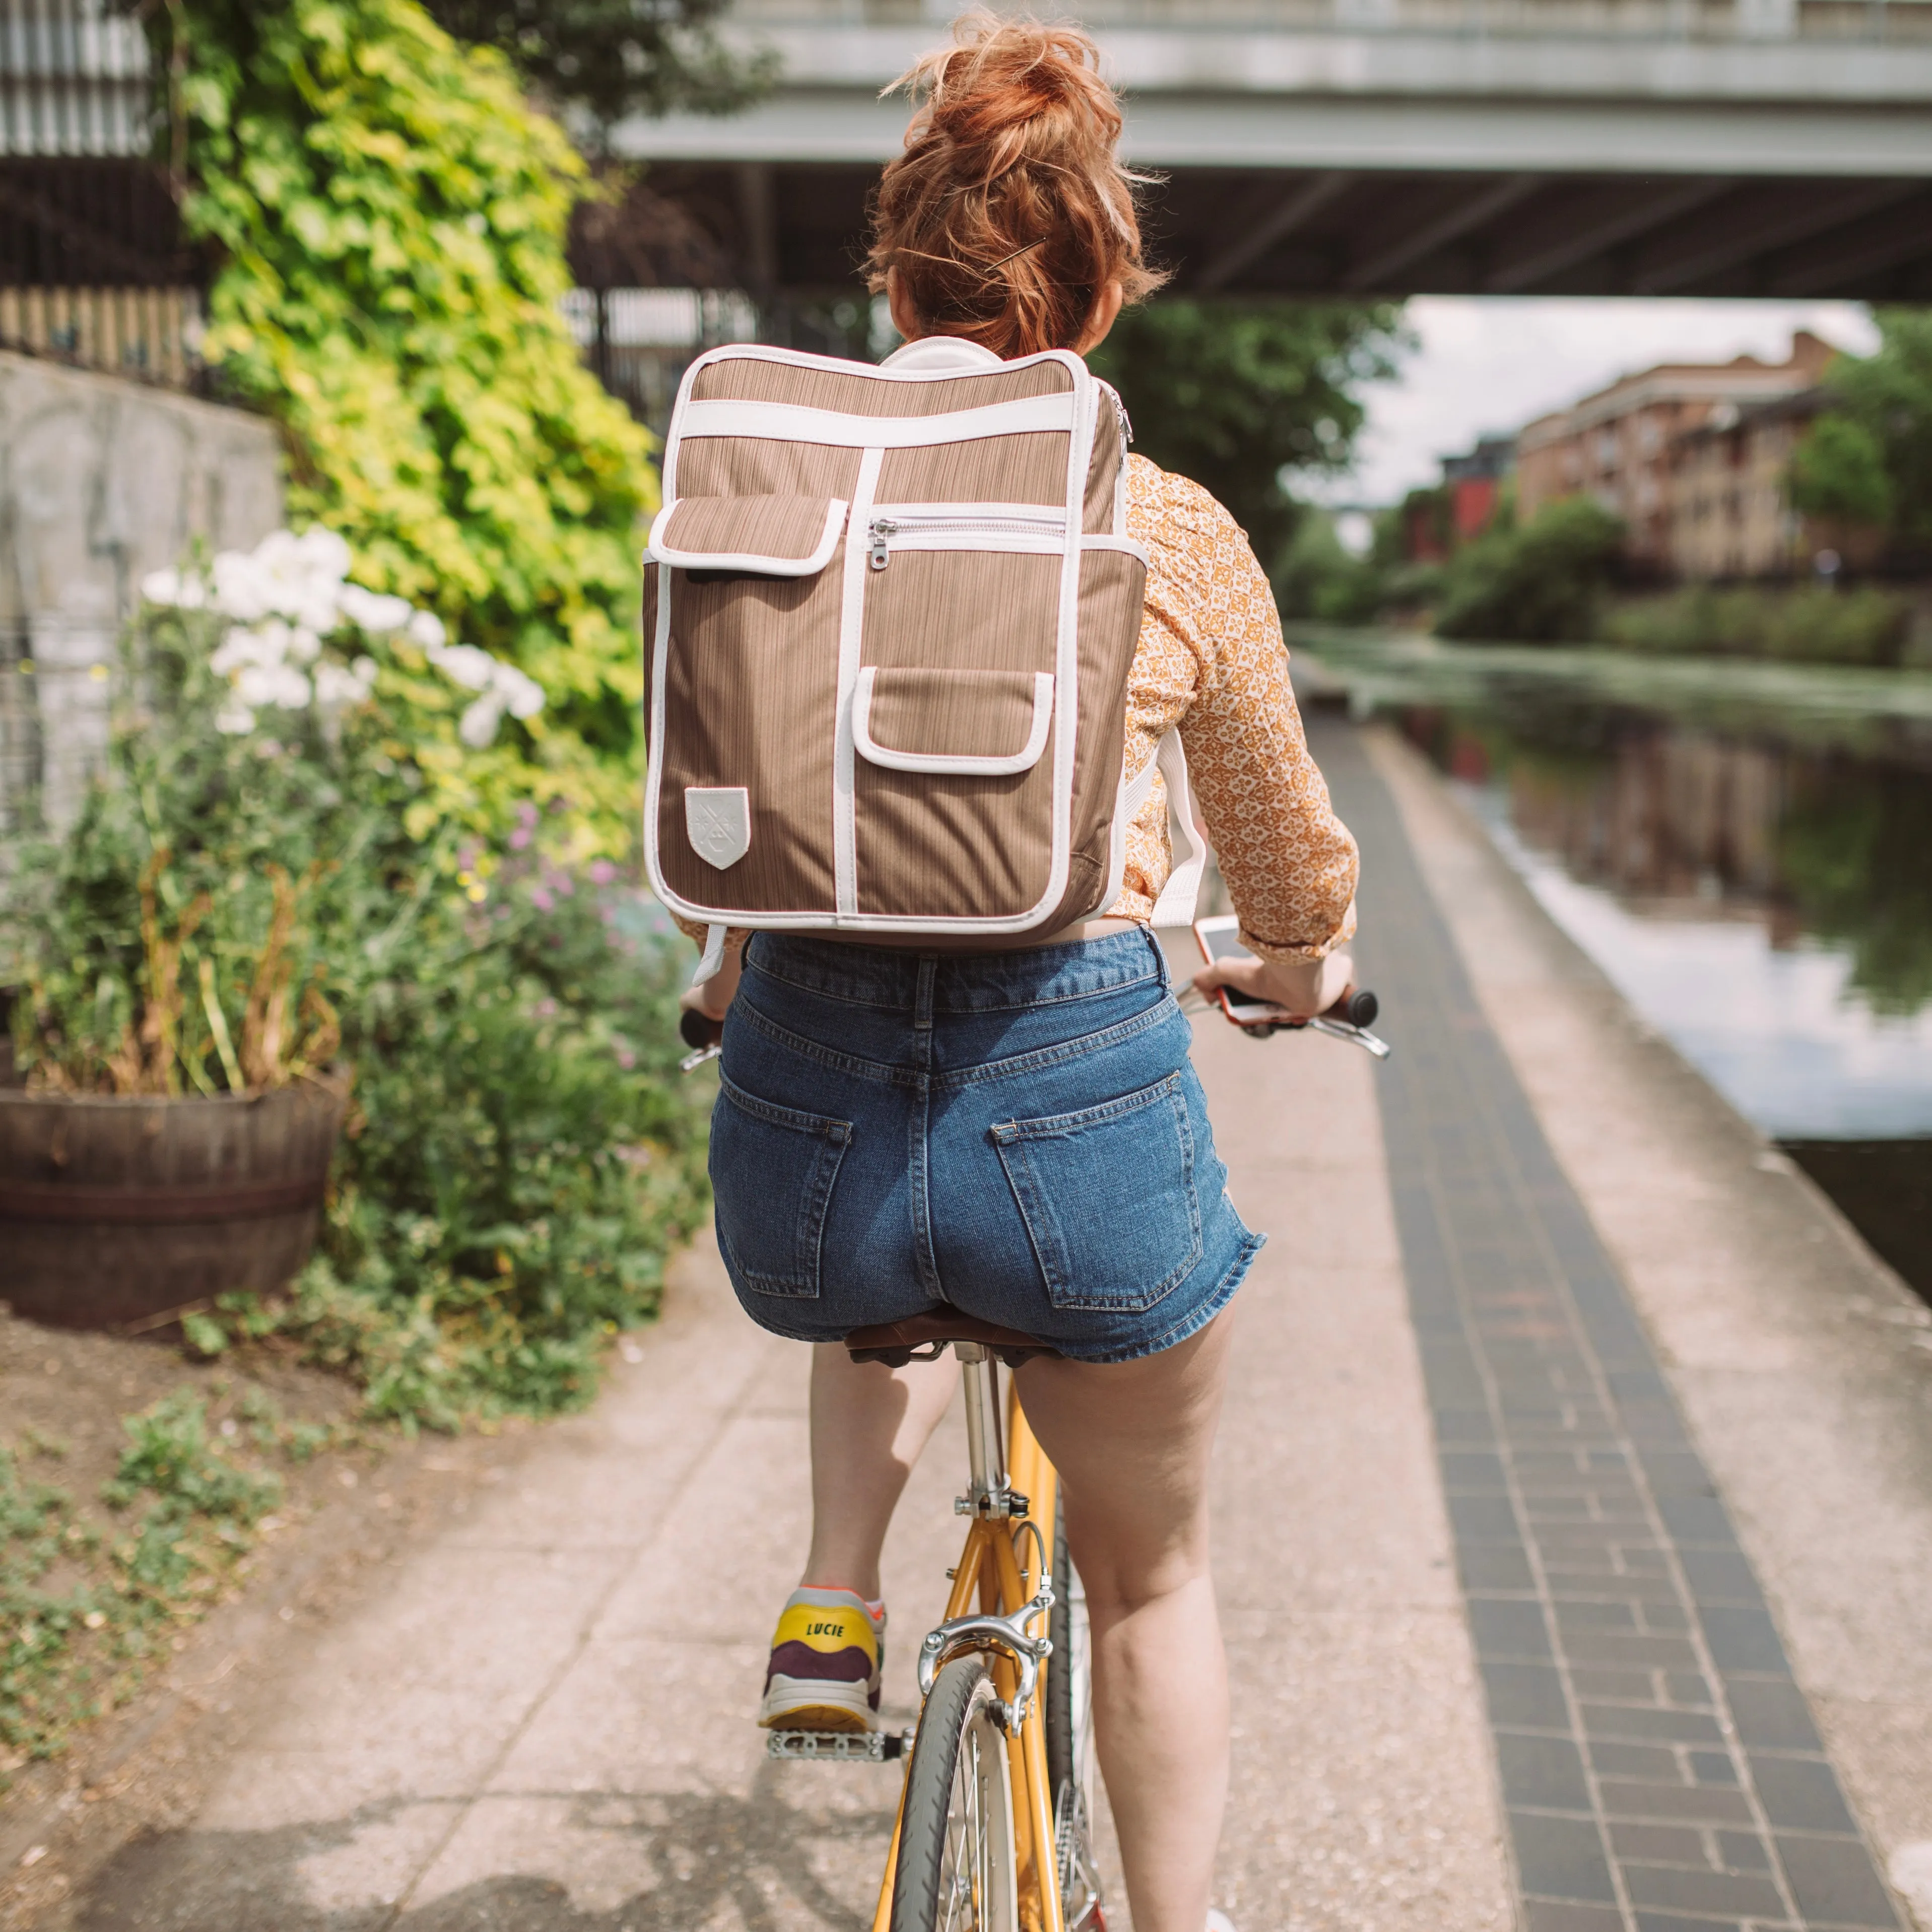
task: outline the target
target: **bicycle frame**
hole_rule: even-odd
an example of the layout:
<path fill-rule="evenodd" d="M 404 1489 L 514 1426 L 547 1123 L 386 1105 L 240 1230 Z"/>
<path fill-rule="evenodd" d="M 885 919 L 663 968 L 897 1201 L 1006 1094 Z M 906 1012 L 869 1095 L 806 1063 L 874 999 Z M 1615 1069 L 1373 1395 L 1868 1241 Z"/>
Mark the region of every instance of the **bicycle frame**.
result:
<path fill-rule="evenodd" d="M 997 1361 L 976 1344 L 958 1343 L 966 1406 L 970 1490 L 955 1506 L 970 1520 L 942 1623 L 923 1640 L 919 1666 L 922 1695 L 929 1691 L 937 1669 L 950 1657 L 974 1648 L 986 1652 L 1004 1709 L 1014 1816 L 1015 1860 L 1022 1924 L 1026 1932 L 1063 1932 L 1053 1798 L 1046 1762 L 1042 1671 L 1052 1668 L 1050 1642 L 1030 1634 L 1029 1626 L 1045 1618 L 1054 1600 L 1049 1570 L 1058 1474 L 1028 1426 L 1015 1388 L 1009 1387 L 1003 1433 Z M 903 1816 L 903 1788 L 872 1930 L 889 1932 Z M 1030 1545 L 1031 1563 L 1022 1560 L 1018 1544 Z"/>

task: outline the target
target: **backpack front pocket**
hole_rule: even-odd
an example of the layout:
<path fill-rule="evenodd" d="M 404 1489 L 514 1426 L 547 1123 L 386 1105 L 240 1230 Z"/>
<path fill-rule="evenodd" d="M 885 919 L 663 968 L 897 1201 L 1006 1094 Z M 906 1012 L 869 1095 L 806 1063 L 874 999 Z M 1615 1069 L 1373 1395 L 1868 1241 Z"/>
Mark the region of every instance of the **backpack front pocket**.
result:
<path fill-rule="evenodd" d="M 1201 1215 L 1194 1178 L 1195 1141 L 1180 1072 L 1149 1088 L 1090 1108 L 1050 1118 L 994 1124 L 990 1132 L 1030 1239 L 1048 1298 L 1056 1307 L 1135 1312 L 1151 1307 L 1186 1278 L 1203 1254 Z"/>
<path fill-rule="evenodd" d="M 712 1122 L 708 1166 L 716 1198 L 716 1222 L 721 1250 L 733 1279 L 756 1293 L 793 1298 L 817 1298 L 820 1294 L 824 1232 L 837 1177 L 853 1134 L 852 1124 L 774 1105 L 748 1093 L 723 1078 Z"/>

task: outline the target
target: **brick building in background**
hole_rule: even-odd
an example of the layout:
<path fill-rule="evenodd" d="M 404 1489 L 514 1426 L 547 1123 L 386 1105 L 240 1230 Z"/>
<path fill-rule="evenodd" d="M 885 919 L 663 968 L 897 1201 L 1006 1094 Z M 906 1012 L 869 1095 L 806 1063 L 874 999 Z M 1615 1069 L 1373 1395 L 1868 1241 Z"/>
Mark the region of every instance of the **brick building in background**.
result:
<path fill-rule="evenodd" d="M 1772 365 L 1744 355 L 1724 364 L 1664 364 L 1624 377 L 1567 410 L 1532 422 L 1516 439 L 1518 514 L 1526 521 L 1550 501 L 1585 491 L 1624 521 L 1629 561 L 1643 571 L 1702 578 L 1774 573 L 1790 568 L 1800 539 L 1783 496 L 1784 467 L 1810 405 L 1798 401 L 1814 391 L 1836 350 L 1809 331 L 1798 332 L 1786 362 Z"/>

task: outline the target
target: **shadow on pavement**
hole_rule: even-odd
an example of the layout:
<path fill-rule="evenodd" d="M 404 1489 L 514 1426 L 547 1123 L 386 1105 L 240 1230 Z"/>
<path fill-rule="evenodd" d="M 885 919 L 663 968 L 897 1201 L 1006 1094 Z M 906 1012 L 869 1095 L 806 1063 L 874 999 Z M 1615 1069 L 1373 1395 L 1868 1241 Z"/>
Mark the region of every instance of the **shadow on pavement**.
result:
<path fill-rule="evenodd" d="M 74 1932 L 691 1932 L 700 1927 L 769 1932 L 824 1928 L 830 1932 L 863 1932 L 871 1920 L 870 1890 L 892 1828 L 890 1810 L 784 1804 L 769 1766 L 762 1767 L 749 1796 L 580 1792 L 482 1800 L 516 1808 L 524 1822 L 482 1848 L 481 1862 L 523 1867 L 438 1890 L 434 1871 L 465 1840 L 475 1868 L 475 1820 L 458 1817 L 472 1801 L 396 1799 L 364 1806 L 340 1819 L 257 1832 L 181 1831 L 134 1840 L 96 1874 L 76 1904 Z M 377 1847 L 426 1811 L 444 1814 L 442 1826 L 422 1829 L 419 1856 L 388 1866 L 391 1890 L 384 1895 L 381 1852 L 358 1860 L 357 1846 Z M 427 1861 L 434 1896 L 398 1910 L 393 1891 L 421 1874 Z M 554 1856 L 546 1855 L 529 1823 L 532 1810 L 555 1816 Z M 590 1874 L 574 1895 L 616 1901 L 587 1907 L 572 1902 L 580 1860 Z M 842 1881 L 836 1892 L 825 1881 L 828 1866 Z"/>

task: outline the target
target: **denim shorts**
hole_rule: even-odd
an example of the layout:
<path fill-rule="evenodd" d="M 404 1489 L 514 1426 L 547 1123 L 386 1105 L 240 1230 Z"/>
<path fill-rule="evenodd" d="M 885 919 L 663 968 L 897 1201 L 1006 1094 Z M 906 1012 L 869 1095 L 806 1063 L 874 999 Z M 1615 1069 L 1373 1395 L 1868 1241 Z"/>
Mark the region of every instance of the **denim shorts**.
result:
<path fill-rule="evenodd" d="M 1233 1297 L 1261 1244 L 1229 1202 L 1199 1083 L 1187 1058 L 1192 1031 L 1172 996 L 1164 954 L 1150 933 L 1139 929 L 1072 944 L 988 955 L 936 955 L 756 934 L 726 1025 L 710 1152 L 719 1246 L 741 1304 L 762 1328 L 796 1340 L 836 1342 L 856 1328 L 910 1317 L 944 1300 L 979 1318 L 1042 1338 L 1069 1358 L 1122 1362 L 1170 1347 L 1206 1324 Z"/>

